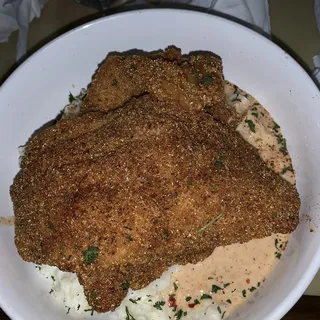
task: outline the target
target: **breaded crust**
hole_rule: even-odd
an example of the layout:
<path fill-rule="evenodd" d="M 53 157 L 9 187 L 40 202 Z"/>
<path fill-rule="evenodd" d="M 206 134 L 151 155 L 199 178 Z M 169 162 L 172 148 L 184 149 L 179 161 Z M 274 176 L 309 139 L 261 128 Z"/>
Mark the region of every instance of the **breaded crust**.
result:
<path fill-rule="evenodd" d="M 90 305 L 98 312 L 114 310 L 125 296 L 129 285 L 134 289 L 142 288 L 155 279 L 171 265 L 198 262 L 211 254 L 215 247 L 265 237 L 275 233 L 290 233 L 297 226 L 300 201 L 296 188 L 267 168 L 255 149 L 243 140 L 225 118 L 233 112 L 220 103 L 220 93 L 216 101 L 212 96 L 206 97 L 217 84 L 213 81 L 203 86 L 202 99 L 182 90 L 182 101 L 189 101 L 178 106 L 175 98 L 151 92 L 135 97 L 109 94 L 98 94 L 104 87 L 102 78 L 98 84 L 94 81 L 87 97 L 88 101 L 96 104 L 96 108 L 86 110 L 73 119 L 62 120 L 32 139 L 27 148 L 27 154 L 11 188 L 11 194 L 16 218 L 15 241 L 20 255 L 26 261 L 57 266 L 62 270 L 76 272 L 83 286 Z M 101 68 L 108 73 L 108 60 Z M 220 88 L 214 88 L 214 92 L 223 91 L 223 82 Z M 193 109 L 192 99 L 200 104 Z M 223 79 L 221 69 L 217 79 Z M 216 218 L 215 223 L 207 224 Z M 196 78 L 204 77 L 201 73 Z"/>

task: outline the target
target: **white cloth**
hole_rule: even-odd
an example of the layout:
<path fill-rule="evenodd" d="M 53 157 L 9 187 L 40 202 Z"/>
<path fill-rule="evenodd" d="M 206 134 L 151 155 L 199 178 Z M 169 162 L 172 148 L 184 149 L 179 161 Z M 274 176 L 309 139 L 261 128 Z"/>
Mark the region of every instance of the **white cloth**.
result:
<path fill-rule="evenodd" d="M 39 17 L 42 7 L 49 0 L 0 0 L 0 42 L 5 42 L 13 31 L 19 29 L 19 37 L 17 47 L 17 60 L 18 60 L 27 53 L 27 42 L 29 26 L 29 22 L 35 17 Z M 182 4 L 186 4 L 206 8 L 210 11 L 216 11 L 243 21 L 252 26 L 257 30 L 270 34 L 270 24 L 268 0 L 184 0 L 178 0 L 174 1 L 168 1 Z M 146 1 L 140 0 L 136 0 L 132 5 L 146 3 Z"/>
<path fill-rule="evenodd" d="M 40 13 L 43 6 L 48 0 L 0 0 L 0 42 L 6 42 L 12 32 L 19 29 L 19 34 L 17 46 L 17 61 L 27 52 L 27 43 L 29 27 L 29 22 L 35 17 L 40 17 Z"/>

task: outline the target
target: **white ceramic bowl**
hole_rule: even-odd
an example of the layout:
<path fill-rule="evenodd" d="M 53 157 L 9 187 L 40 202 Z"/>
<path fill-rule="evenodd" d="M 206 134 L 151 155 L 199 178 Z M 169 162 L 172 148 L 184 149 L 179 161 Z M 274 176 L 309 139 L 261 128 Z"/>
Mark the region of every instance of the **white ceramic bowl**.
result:
<path fill-rule="evenodd" d="M 15 71 L 0 89 L 0 143 L 1 147 L 0 164 L 0 195 L 2 216 L 12 215 L 12 206 L 9 194 L 9 188 L 18 169 L 18 146 L 23 145 L 36 128 L 55 117 L 67 102 L 69 92 L 78 93 L 82 87 L 86 87 L 98 65 L 110 51 L 123 51 L 136 48 L 148 51 L 163 48 L 173 44 L 181 48 L 184 53 L 194 50 L 210 50 L 221 56 L 223 60 L 225 77 L 256 97 L 271 113 L 283 129 L 297 174 L 297 184 L 302 202 L 300 215 L 301 223 L 291 239 L 287 250 L 277 267 L 253 300 L 242 307 L 230 318 L 253 320 L 262 319 L 280 319 L 295 303 L 310 283 L 320 265 L 320 231 L 311 233 L 305 215 L 311 216 L 313 225 L 319 225 L 320 179 L 318 160 L 320 155 L 320 145 L 317 140 L 320 135 L 320 98 L 318 89 L 302 68 L 287 54 L 271 42 L 258 34 L 240 25 L 218 17 L 197 12 L 173 10 L 146 10 L 115 15 L 95 21 L 71 31 L 42 48 Z M 48 293 L 48 289 L 40 278 L 32 264 L 23 262 L 17 253 L 14 243 L 14 228 L 0 227 L 0 305 L 13 320 L 48 320 L 71 319 L 65 315 L 65 309 L 57 307 Z M 98 315 L 89 319 L 107 319 Z"/>

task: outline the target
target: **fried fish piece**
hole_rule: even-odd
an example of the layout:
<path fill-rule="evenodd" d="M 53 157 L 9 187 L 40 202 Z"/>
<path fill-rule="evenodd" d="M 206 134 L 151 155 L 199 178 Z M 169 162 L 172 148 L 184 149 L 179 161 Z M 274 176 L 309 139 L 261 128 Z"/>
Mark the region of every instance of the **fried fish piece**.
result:
<path fill-rule="evenodd" d="M 137 97 L 128 98 L 123 91 L 120 96 L 125 97 L 118 100 L 99 100 L 99 89 L 92 98 L 94 83 L 87 97 L 88 101 L 96 101 L 96 108 L 88 108 L 75 118 L 62 120 L 33 138 L 27 146 L 27 153 L 11 188 L 11 194 L 16 218 L 15 241 L 19 253 L 24 260 L 42 264 L 54 265 L 65 271 L 76 272 L 91 306 L 98 312 L 114 310 L 126 295 L 129 286 L 134 289 L 142 288 L 158 277 L 170 266 L 176 264 L 196 263 L 210 255 L 215 247 L 265 237 L 275 233 L 288 233 L 293 231 L 297 225 L 300 202 L 296 188 L 269 169 L 261 159 L 256 149 L 243 140 L 226 117 L 234 114 L 217 99 L 202 97 L 200 107 L 193 108 L 191 103 L 177 105 L 175 98 L 160 96 L 156 92 L 138 93 Z M 184 101 L 192 102 L 193 95 L 183 91 Z M 216 84 L 212 81 L 205 90 L 209 92 Z M 208 99 L 212 99 L 212 108 L 208 108 Z"/>

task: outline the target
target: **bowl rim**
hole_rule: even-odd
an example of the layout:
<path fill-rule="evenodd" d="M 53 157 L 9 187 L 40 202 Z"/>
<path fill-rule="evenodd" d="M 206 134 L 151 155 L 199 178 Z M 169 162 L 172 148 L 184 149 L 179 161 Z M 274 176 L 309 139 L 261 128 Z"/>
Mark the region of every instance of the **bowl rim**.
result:
<path fill-rule="evenodd" d="M 149 15 L 156 14 L 160 14 L 164 15 L 173 14 L 197 16 L 200 18 L 204 16 L 208 16 L 212 19 L 223 21 L 223 23 L 230 24 L 237 28 L 243 29 L 248 33 L 262 41 L 264 41 L 275 50 L 282 54 L 287 55 L 290 61 L 300 73 L 303 81 L 309 82 L 309 85 L 319 92 L 319 89 L 315 83 L 303 67 L 283 49 L 273 42 L 258 32 L 240 23 L 212 13 L 188 9 L 168 8 L 154 8 L 152 9 L 148 9 L 130 10 L 95 19 L 70 30 L 50 41 L 35 52 L 13 71 L 0 87 L 0 98 L 2 93 L 14 78 L 18 77 L 22 69 L 32 61 L 37 58 L 40 54 L 51 46 L 65 38 L 84 29 L 103 23 L 107 20 L 112 20 L 129 16 L 143 14 Z M 313 279 L 320 268 L 320 246 L 318 250 L 311 261 L 309 261 L 304 273 L 296 284 L 295 288 L 287 295 L 285 299 L 281 301 L 269 315 L 273 319 L 281 319 L 293 306 L 303 294 Z M 5 302 L 4 295 L 0 295 L 0 306 L 9 317 L 14 320 L 25 320 L 27 319 L 15 313 L 14 309 L 10 305 Z"/>

